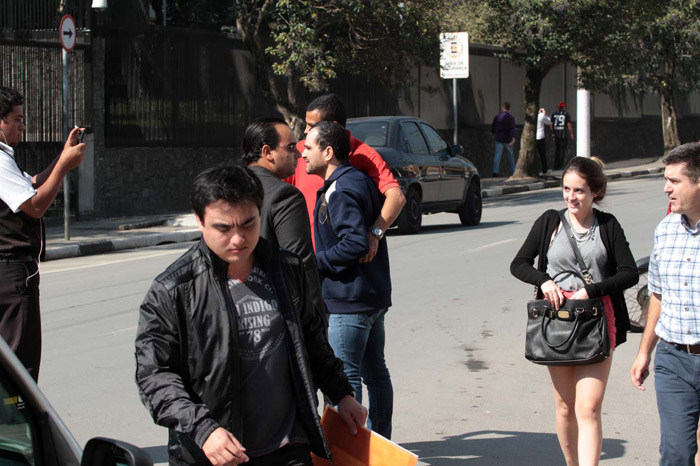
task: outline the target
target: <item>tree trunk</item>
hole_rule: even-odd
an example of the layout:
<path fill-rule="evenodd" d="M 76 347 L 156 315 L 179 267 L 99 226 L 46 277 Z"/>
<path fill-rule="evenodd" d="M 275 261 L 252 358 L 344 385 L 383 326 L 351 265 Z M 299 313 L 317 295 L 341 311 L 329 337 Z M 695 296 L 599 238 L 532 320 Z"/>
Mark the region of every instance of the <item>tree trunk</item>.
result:
<path fill-rule="evenodd" d="M 675 105 L 673 95 L 673 91 L 666 86 L 662 86 L 660 91 L 661 97 L 661 105 L 662 127 L 664 147 L 664 155 L 674 148 L 680 145 L 679 135 L 678 137 L 677 117 L 675 109 Z"/>
<path fill-rule="evenodd" d="M 269 0 L 264 0 L 255 16 L 237 16 L 237 29 L 243 41 L 248 47 L 255 63 L 255 71 L 264 96 L 276 109 L 290 126 L 297 137 L 302 138 L 305 127 L 305 120 L 298 115 L 299 107 L 296 97 L 296 90 L 298 86 L 299 80 L 290 76 L 279 77 L 275 75 L 270 57 L 265 50 L 267 37 L 263 27 L 264 23 L 263 19 L 266 12 L 274 3 Z M 280 89 L 282 80 L 284 80 L 285 91 Z"/>
<path fill-rule="evenodd" d="M 517 179 L 532 177 L 537 176 L 538 170 L 536 148 L 536 135 L 537 119 L 539 108 L 539 100 L 542 81 L 546 73 L 539 69 L 533 68 L 527 68 L 524 86 L 525 102 L 525 112 L 524 125 L 520 143 L 520 149 L 515 171 L 512 178 Z"/>

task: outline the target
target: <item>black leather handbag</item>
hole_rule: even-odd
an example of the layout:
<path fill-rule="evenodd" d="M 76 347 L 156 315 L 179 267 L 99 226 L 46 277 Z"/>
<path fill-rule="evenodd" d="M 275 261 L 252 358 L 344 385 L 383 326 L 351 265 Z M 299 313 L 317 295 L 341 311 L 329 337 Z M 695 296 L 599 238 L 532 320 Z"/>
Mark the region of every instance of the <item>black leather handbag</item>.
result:
<path fill-rule="evenodd" d="M 540 365 L 563 366 L 572 366 L 599 363 L 610 356 L 610 345 L 603 301 L 599 298 L 593 299 L 577 300 L 567 299 L 559 310 L 555 310 L 548 300 L 538 299 L 527 302 L 528 323 L 527 321 L 525 357 L 529 360 Z M 557 274 L 553 279 L 564 273 L 575 274 L 586 283 L 591 283 L 592 278 L 573 239 L 567 222 L 560 213 L 564 227 L 569 238 L 583 273 L 572 271 L 564 271 Z"/>

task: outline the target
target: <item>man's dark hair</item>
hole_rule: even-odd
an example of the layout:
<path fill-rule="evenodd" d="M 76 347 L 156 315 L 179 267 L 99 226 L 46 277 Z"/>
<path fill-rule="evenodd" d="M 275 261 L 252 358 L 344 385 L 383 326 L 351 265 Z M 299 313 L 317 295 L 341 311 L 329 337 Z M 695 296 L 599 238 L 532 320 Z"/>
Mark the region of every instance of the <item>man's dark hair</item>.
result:
<path fill-rule="evenodd" d="M 510 104 L 508 101 L 505 101 L 503 104 L 503 108 L 507 110 L 510 110 L 511 105 Z"/>
<path fill-rule="evenodd" d="M 318 110 L 323 121 L 336 122 L 344 128 L 346 126 L 347 118 L 346 110 L 344 104 L 338 96 L 334 94 L 325 94 L 313 100 L 307 107 L 307 112 Z"/>
<path fill-rule="evenodd" d="M 349 158 L 350 143 L 348 133 L 342 126 L 337 123 L 329 121 L 322 121 L 313 126 L 313 129 L 317 129 L 316 142 L 320 148 L 322 150 L 329 146 L 333 149 L 335 158 L 341 163 L 347 162 Z"/>
<path fill-rule="evenodd" d="M 667 165 L 686 163 L 684 173 L 695 184 L 700 178 L 700 142 L 691 142 L 679 146 L 675 148 L 662 158 L 662 162 Z"/>
<path fill-rule="evenodd" d="M 248 125 L 244 132 L 242 143 L 242 160 L 244 164 L 249 165 L 257 161 L 261 156 L 262 146 L 267 145 L 273 148 L 277 148 L 280 140 L 279 134 L 276 127 L 278 125 L 286 125 L 285 120 L 278 118 L 262 118 Z"/>
<path fill-rule="evenodd" d="M 19 92 L 12 88 L 0 86 L 0 118 L 5 119 L 15 106 L 22 105 L 24 104 L 24 98 Z"/>
<path fill-rule="evenodd" d="M 223 165 L 207 169 L 197 175 L 193 183 L 190 194 L 190 198 L 193 210 L 200 220 L 204 223 L 204 213 L 207 206 L 218 201 L 223 201 L 230 205 L 234 205 L 246 202 L 253 202 L 260 210 L 263 199 L 263 188 L 259 179 L 246 167 L 235 165 Z"/>

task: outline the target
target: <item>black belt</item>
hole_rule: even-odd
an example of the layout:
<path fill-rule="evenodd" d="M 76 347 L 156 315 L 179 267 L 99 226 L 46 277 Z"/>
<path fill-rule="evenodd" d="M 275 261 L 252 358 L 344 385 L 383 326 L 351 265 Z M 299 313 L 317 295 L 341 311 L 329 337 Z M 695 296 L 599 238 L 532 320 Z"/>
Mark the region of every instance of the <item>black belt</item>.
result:
<path fill-rule="evenodd" d="M 694 344 L 694 345 L 674 343 L 661 339 L 665 343 L 681 351 L 685 352 L 689 354 L 700 355 L 700 344 Z"/>
<path fill-rule="evenodd" d="M 26 254 L 2 253 L 0 253 L 0 262 L 6 262 L 4 263 L 13 262 L 36 262 L 36 260 L 33 256 Z"/>

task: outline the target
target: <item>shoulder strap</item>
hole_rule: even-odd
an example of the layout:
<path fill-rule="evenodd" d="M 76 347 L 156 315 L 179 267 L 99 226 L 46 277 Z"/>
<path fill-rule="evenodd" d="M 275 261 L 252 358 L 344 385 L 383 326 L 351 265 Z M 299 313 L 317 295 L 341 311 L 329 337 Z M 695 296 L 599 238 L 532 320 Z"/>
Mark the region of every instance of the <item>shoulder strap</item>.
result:
<path fill-rule="evenodd" d="M 588 269 L 577 245 L 572 233 L 571 228 L 568 223 L 565 217 L 565 213 L 566 209 L 559 211 L 560 219 L 575 255 L 585 281 L 588 284 L 592 283 L 592 277 Z"/>

